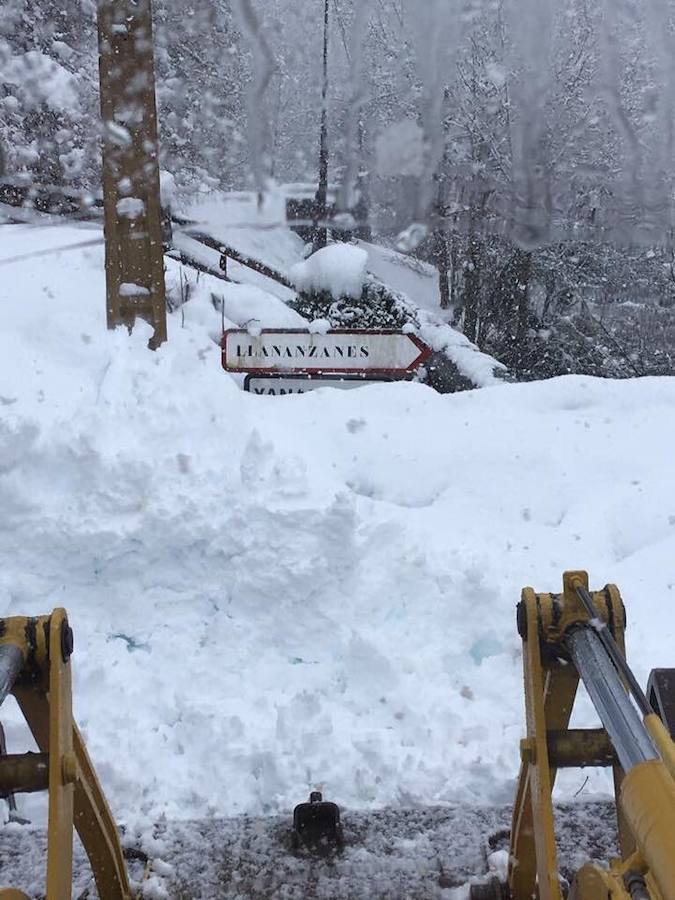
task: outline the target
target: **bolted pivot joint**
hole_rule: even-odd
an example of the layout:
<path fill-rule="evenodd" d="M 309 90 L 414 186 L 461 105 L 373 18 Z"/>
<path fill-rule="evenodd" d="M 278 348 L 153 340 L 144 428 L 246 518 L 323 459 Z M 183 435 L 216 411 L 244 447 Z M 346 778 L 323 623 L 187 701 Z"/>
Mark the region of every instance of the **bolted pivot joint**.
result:
<path fill-rule="evenodd" d="M 521 600 L 517 605 L 516 616 L 518 633 L 522 640 L 527 640 L 527 613 L 526 604 Z"/>
<path fill-rule="evenodd" d="M 64 663 L 68 661 L 73 653 L 74 643 L 73 631 L 66 620 L 64 619 L 61 625 L 61 652 Z"/>

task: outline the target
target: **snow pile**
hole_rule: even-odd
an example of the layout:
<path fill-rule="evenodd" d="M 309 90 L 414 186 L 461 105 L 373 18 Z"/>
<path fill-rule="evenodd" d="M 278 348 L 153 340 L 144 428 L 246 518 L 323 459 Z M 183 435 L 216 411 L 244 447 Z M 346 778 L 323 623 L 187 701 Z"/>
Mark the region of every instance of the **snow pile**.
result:
<path fill-rule="evenodd" d="M 319 250 L 304 261 L 295 265 L 291 270 L 291 277 L 298 291 L 304 292 L 329 293 L 336 300 L 345 297 L 356 299 L 361 297 L 366 278 L 366 269 L 368 261 L 368 252 L 351 244 L 335 243 Z"/>
<path fill-rule="evenodd" d="M 116 815 L 123 820 L 285 811 L 316 787 L 349 808 L 397 804 L 511 801 L 523 725 L 522 664 L 514 610 L 523 584 L 556 591 L 564 568 L 588 568 L 594 586 L 615 580 L 623 590 L 629 617 L 628 652 L 643 685 L 651 666 L 671 666 L 675 631 L 675 481 L 672 476 L 675 382 L 665 378 L 615 383 L 576 377 L 441 396 L 419 384 L 399 383 L 278 398 L 246 395 L 220 367 L 220 351 L 212 337 L 222 318 L 202 287 L 169 321 L 169 342 L 154 354 L 146 349 L 149 330 L 106 332 L 102 244 L 6 265 L 0 291 L 3 316 L 0 342 L 0 610 L 5 615 L 45 613 L 58 604 L 68 607 L 75 632 L 75 712 Z M 0 258 L 14 257 L 26 248 L 55 247 L 92 236 L 79 229 L 1 227 Z M 25 749 L 29 738 L 10 703 L 1 709 L 12 752 Z M 228 317 L 247 314 L 242 289 L 219 283 Z M 583 786 L 586 773 L 562 773 L 560 791 L 568 797 Z M 611 788 L 606 772 L 592 774 L 580 797 Z M 38 815 L 42 797 L 21 798 L 23 812 Z M 578 712 L 578 725 L 595 722 L 587 701 Z"/>
<path fill-rule="evenodd" d="M 469 382 L 477 387 L 484 387 L 499 384 L 507 370 L 505 366 L 489 355 L 479 350 L 465 335 L 448 325 L 438 323 L 426 310 L 419 310 L 420 327 L 416 330 L 420 337 L 434 350 L 443 352 L 456 366 L 460 374 L 467 378 Z"/>

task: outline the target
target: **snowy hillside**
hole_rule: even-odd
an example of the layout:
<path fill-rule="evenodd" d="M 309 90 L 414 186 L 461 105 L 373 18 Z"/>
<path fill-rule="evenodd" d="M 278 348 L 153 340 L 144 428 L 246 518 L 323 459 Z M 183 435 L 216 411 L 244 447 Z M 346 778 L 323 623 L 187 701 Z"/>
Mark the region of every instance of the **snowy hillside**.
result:
<path fill-rule="evenodd" d="M 445 397 L 417 384 L 403 383 L 279 398 L 249 396 L 221 369 L 216 337 L 221 324 L 205 278 L 193 299 L 169 318 L 169 342 L 154 354 L 146 349 L 149 331 L 106 333 L 102 244 L 2 265 L 0 346 L 0 608 L 4 615 L 48 612 L 56 604 L 68 607 L 75 633 L 75 711 L 113 807 L 120 820 L 286 811 L 314 786 L 347 807 L 475 801 L 510 802 L 523 720 L 520 649 L 514 610 L 522 585 L 555 591 L 565 568 L 589 568 L 594 586 L 615 580 L 623 590 L 629 617 L 628 650 L 642 683 L 651 667 L 673 665 L 674 629 L 675 481 L 672 476 L 675 382 L 668 378 L 613 382 L 572 377 L 528 385 L 501 385 Z M 1 227 L 0 258 L 97 239 L 97 229 Z M 227 323 L 244 323 L 257 303 L 280 324 L 292 324 L 293 312 L 257 287 L 218 284 Z M 26 732 L 9 702 L 2 710 L 11 750 L 25 748 Z M 584 778 L 575 773 L 560 783 L 563 795 L 576 792 Z M 585 787 L 583 797 L 608 787 L 600 773 Z M 22 809 L 39 817 L 42 799 L 27 798 Z M 177 266 L 168 275 L 176 288 Z"/>

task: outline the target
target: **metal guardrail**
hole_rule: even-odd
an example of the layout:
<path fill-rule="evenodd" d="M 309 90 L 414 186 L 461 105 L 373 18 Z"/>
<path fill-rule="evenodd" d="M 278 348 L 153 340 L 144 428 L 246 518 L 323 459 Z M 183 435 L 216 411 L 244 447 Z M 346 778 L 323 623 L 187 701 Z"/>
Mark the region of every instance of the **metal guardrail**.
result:
<path fill-rule="evenodd" d="M 247 256 L 212 235 L 200 230 L 196 222 L 172 213 L 166 217 L 172 226 L 178 226 L 182 234 L 220 254 L 220 262 L 218 268 L 196 258 L 185 248 L 173 247 L 169 228 L 164 232 L 165 255 L 196 270 L 226 281 L 235 281 L 227 273 L 227 259 L 231 260 L 290 289 L 294 287 L 291 281 L 281 272 L 252 257 Z M 35 210 L 40 213 L 80 219 L 103 219 L 103 200 L 99 197 L 84 197 L 80 193 L 54 185 L 23 184 L 14 180 L 6 179 L 0 182 L 0 203 L 11 207 Z"/>
<path fill-rule="evenodd" d="M 101 218 L 103 213 L 103 202 L 101 198 L 88 196 L 84 197 L 81 193 L 63 188 L 57 185 L 44 185 L 26 184 L 10 179 L 0 180 L 0 202 L 11 207 L 29 209 L 42 213 L 67 217 L 88 218 Z"/>
<path fill-rule="evenodd" d="M 192 228 L 187 228 L 183 230 L 187 236 L 209 248 L 215 250 L 220 253 L 222 257 L 228 258 L 284 286 L 292 289 L 294 286 L 290 280 L 277 270 L 251 257 L 246 256 L 228 245 L 210 235 Z M 226 265 L 220 265 L 226 269 Z"/>

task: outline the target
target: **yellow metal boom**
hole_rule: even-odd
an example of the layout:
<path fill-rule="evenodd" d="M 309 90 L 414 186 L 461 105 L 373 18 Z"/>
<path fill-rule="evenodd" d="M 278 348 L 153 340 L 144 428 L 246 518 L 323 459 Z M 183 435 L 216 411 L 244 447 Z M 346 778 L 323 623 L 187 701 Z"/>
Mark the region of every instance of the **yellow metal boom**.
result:
<path fill-rule="evenodd" d="M 0 757 L 0 791 L 4 794 L 47 789 L 49 793 L 48 848 L 46 880 L 46 900 L 72 900 L 73 827 L 76 827 L 89 858 L 101 900 L 128 900 L 132 897 L 116 826 L 72 715 L 71 674 L 72 633 L 64 609 L 55 609 L 51 615 L 34 618 L 18 617 L 0 619 L 0 702 L 12 691 L 41 752 Z M 29 900 L 23 892 L 8 888 L 0 888 L 0 900 Z"/>
<path fill-rule="evenodd" d="M 576 875 L 569 900 L 675 900 L 675 746 L 663 722 L 651 709 L 625 663 L 624 635 L 625 613 L 619 591 L 613 584 L 591 594 L 585 571 L 565 572 L 562 594 L 537 594 L 530 588 L 524 588 L 518 610 L 518 625 L 523 644 L 526 715 L 526 737 L 521 743 L 521 766 L 513 814 L 508 877 L 508 896 L 513 900 L 562 900 L 551 796 L 558 768 L 573 765 L 612 765 L 614 772 L 621 858 L 612 860 L 608 869 L 588 863 Z M 569 721 L 581 676 L 605 727 L 600 730 L 569 730 Z M 627 686 L 637 695 L 635 705 L 629 698 Z"/>

